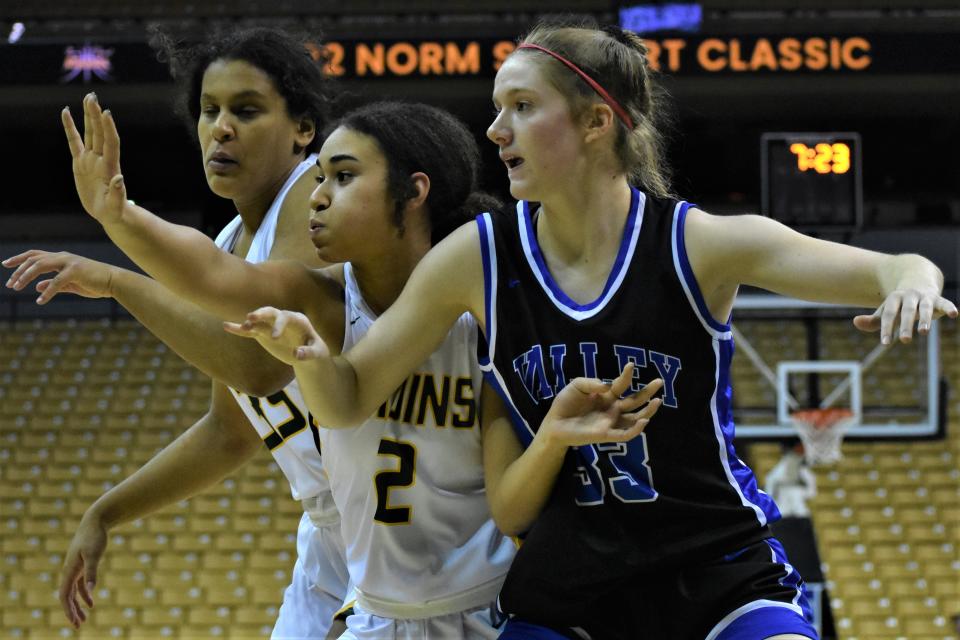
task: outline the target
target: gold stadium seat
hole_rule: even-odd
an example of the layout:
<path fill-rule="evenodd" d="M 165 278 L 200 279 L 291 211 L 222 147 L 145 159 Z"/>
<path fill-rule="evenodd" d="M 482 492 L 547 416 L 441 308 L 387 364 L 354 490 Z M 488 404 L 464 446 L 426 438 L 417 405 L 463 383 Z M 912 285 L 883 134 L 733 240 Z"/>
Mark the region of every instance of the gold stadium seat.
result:
<path fill-rule="evenodd" d="M 262 552 L 254 553 L 249 556 L 249 562 L 248 566 L 253 569 L 273 568 L 278 566 L 283 567 L 292 567 L 294 563 L 294 556 L 292 555 L 295 551 L 295 547 L 291 547 L 277 552 Z"/>
<path fill-rule="evenodd" d="M 96 606 L 90 612 L 90 621 L 100 627 L 123 627 L 138 624 L 140 619 L 139 609 L 129 607 L 120 607 L 113 605 L 105 605 L 98 598 L 95 602 Z"/>
<path fill-rule="evenodd" d="M 241 577 L 245 585 L 249 587 L 264 586 L 269 586 L 284 589 L 290 582 L 291 578 L 290 571 L 286 571 L 279 569 L 245 569 L 242 573 Z"/>
<path fill-rule="evenodd" d="M 148 575 L 149 567 L 145 567 L 132 571 L 126 571 L 112 570 L 109 576 L 109 584 L 111 589 L 120 590 L 141 591 L 149 586 Z"/>
<path fill-rule="evenodd" d="M 859 637 L 871 639 L 875 638 L 896 637 L 902 634 L 901 622 L 897 617 L 892 615 L 888 616 L 876 615 L 857 619 L 856 629 Z"/>
<path fill-rule="evenodd" d="M 178 552 L 191 551 L 199 552 L 215 548 L 213 542 L 213 536 L 207 533 L 197 533 L 187 532 L 189 533 L 178 534 L 172 538 L 173 542 L 172 548 Z"/>
<path fill-rule="evenodd" d="M 23 591 L 23 602 L 26 607 L 31 608 L 39 608 L 44 609 L 59 606 L 57 588 L 55 584 L 52 584 L 25 589 Z"/>
<path fill-rule="evenodd" d="M 187 614 L 183 607 L 175 606 L 168 607 L 164 606 L 152 607 L 143 611 L 142 620 L 143 624 L 155 627 L 169 626 L 173 628 L 177 628 L 186 622 Z"/>
<path fill-rule="evenodd" d="M 206 591 L 206 602 L 211 605 L 243 605 L 250 601 L 251 594 L 249 589 L 240 584 L 230 584 L 228 583 L 209 587 Z"/>
<path fill-rule="evenodd" d="M 227 587 L 234 588 L 238 586 L 243 586 L 239 570 L 236 568 L 220 570 L 205 569 L 197 577 L 197 581 L 198 585 L 206 589 L 215 589 L 222 586 Z"/>
<path fill-rule="evenodd" d="M 204 571 L 211 570 L 217 571 L 240 570 L 244 569 L 247 564 L 247 554 L 240 551 L 229 552 L 217 551 L 206 551 L 202 557 L 202 566 Z"/>
<path fill-rule="evenodd" d="M 125 607 L 153 607 L 157 605 L 159 601 L 159 597 L 157 591 L 151 587 L 118 589 L 114 593 L 114 600 L 116 604 Z"/>
<path fill-rule="evenodd" d="M 170 514 L 165 513 L 153 515 L 146 519 L 146 527 L 149 532 L 156 534 L 174 534 L 188 530 L 188 518 L 179 514 Z"/>
<path fill-rule="evenodd" d="M 894 604 L 898 615 L 905 618 L 917 616 L 931 618 L 935 616 L 942 608 L 936 598 L 932 597 L 924 598 L 900 598 Z"/>
<path fill-rule="evenodd" d="M 921 634 L 932 635 L 945 635 L 951 633 L 948 622 L 944 616 L 940 615 L 931 616 L 926 615 L 904 617 L 903 624 L 903 629 L 906 635 L 911 638 Z"/>
<path fill-rule="evenodd" d="M 186 552 L 188 553 L 162 554 L 158 555 L 156 559 L 155 568 L 160 570 L 169 571 L 198 571 L 203 566 L 203 562 L 206 555 L 194 552 Z"/>
<path fill-rule="evenodd" d="M 945 578 L 937 577 L 929 581 L 930 591 L 935 597 L 945 602 L 957 602 L 958 596 L 960 596 L 960 586 L 955 576 Z"/>
<path fill-rule="evenodd" d="M 883 582 L 878 579 L 871 579 L 869 580 L 856 580 L 836 583 L 836 591 L 847 601 L 855 598 L 864 599 L 875 599 L 886 595 Z"/>
<path fill-rule="evenodd" d="M 886 591 L 889 597 L 896 599 L 907 597 L 908 598 L 913 598 L 926 596 L 930 593 L 928 581 L 923 578 L 911 578 L 893 579 L 886 581 Z"/>
<path fill-rule="evenodd" d="M 270 549 L 272 548 L 264 545 L 263 538 L 272 534 L 272 532 L 262 535 L 260 544 L 258 545 L 257 536 L 251 533 L 239 533 L 225 532 L 218 535 L 217 544 L 217 548 L 226 551 L 252 551 L 255 549 Z M 289 548 L 288 544 L 283 548 Z"/>
<path fill-rule="evenodd" d="M 296 550 L 296 537 L 295 530 L 292 526 L 287 532 L 277 531 L 262 534 L 260 537 L 258 548 L 265 551 L 281 551 L 291 549 Z"/>
<path fill-rule="evenodd" d="M 960 581 L 960 559 L 956 559 L 951 562 L 937 562 L 929 561 L 924 563 L 923 574 L 929 578 L 938 578 L 942 577 L 946 578 L 953 577 L 955 580 Z"/>
<path fill-rule="evenodd" d="M 137 627 L 129 629 L 126 634 L 126 640 L 163 640 L 167 638 L 174 640 L 182 639 L 189 640 L 198 640 L 203 637 L 205 639 L 211 636 L 185 636 L 179 633 L 177 627 L 170 625 L 163 625 L 161 626 L 149 626 Z"/>
<path fill-rule="evenodd" d="M 286 584 L 281 585 L 275 584 L 264 584 L 256 585 L 251 588 L 252 594 L 251 601 L 254 605 L 267 606 L 273 603 L 278 603 L 282 601 L 284 591 Z"/>
<path fill-rule="evenodd" d="M 152 568 L 155 555 L 147 553 L 108 553 L 114 550 L 113 543 L 111 542 L 106 560 L 112 572 L 117 571 L 135 572 L 136 571 L 147 571 Z"/>
<path fill-rule="evenodd" d="M 878 572 L 881 578 L 885 580 L 917 580 L 925 575 L 920 564 L 916 561 L 911 560 L 905 563 L 880 563 L 878 567 Z"/>
<path fill-rule="evenodd" d="M 246 515 L 238 515 L 233 518 L 233 523 L 235 528 L 240 531 L 255 533 L 261 533 L 276 530 L 276 526 L 273 519 L 267 515 L 250 516 Z"/>
<path fill-rule="evenodd" d="M 3 628 L 20 627 L 36 627 L 41 628 L 46 626 L 47 617 L 47 613 L 46 609 L 42 608 L 27 607 L 18 609 L 8 610 L 3 610 L 2 615 Z"/>
<path fill-rule="evenodd" d="M 234 612 L 232 608 L 228 606 L 199 606 L 190 608 L 187 619 L 188 624 L 195 626 L 205 626 L 209 627 L 218 625 L 227 627 L 233 623 L 234 619 Z"/>
<path fill-rule="evenodd" d="M 225 532 L 232 530 L 232 526 L 231 517 L 225 512 L 218 514 L 190 515 L 188 530 L 197 534 L 206 534 L 210 535 Z"/>

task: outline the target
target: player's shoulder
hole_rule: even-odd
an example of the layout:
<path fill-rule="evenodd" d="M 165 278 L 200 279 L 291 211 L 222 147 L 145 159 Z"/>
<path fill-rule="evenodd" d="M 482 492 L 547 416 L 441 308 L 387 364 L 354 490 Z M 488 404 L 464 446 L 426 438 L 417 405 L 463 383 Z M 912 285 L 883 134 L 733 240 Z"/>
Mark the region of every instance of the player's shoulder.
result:
<path fill-rule="evenodd" d="M 308 278 L 318 287 L 342 300 L 346 286 L 346 280 L 344 264 L 339 263 L 319 268 L 307 269 L 305 272 Z"/>

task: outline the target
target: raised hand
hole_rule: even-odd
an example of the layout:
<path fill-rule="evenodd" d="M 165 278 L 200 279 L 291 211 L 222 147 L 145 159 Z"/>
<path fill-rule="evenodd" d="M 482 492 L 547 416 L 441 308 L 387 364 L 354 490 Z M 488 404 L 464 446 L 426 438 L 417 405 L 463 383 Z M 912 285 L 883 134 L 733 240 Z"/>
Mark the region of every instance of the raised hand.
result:
<path fill-rule="evenodd" d="M 43 274 L 57 272 L 56 277 L 37 282 L 36 289 L 40 294 L 36 302 L 43 305 L 60 293 L 71 293 L 88 298 L 96 298 L 111 297 L 111 287 L 112 277 L 116 267 L 64 252 L 54 253 L 38 250 L 30 250 L 2 261 L 3 266 L 16 269 L 6 283 L 7 287 L 19 291 Z"/>
<path fill-rule="evenodd" d="M 894 331 L 898 332 L 897 337 L 903 344 L 912 341 L 915 323 L 919 335 L 927 335 L 933 321 L 944 316 L 954 319 L 958 318 L 958 309 L 954 303 L 940 295 L 938 291 L 924 291 L 917 289 L 898 289 L 889 295 L 873 314 L 856 316 L 853 321 L 856 328 L 865 332 L 875 332 L 879 330 L 881 343 L 886 345 L 892 343 Z M 899 329 L 896 325 L 899 316 Z"/>
<path fill-rule="evenodd" d="M 66 555 L 62 569 L 59 587 L 59 598 L 65 615 L 69 623 L 77 629 L 87 619 L 81 603 L 90 608 L 94 607 L 93 592 L 97 579 L 97 568 L 107 546 L 107 531 L 95 516 L 88 511 L 81 520 L 79 527 L 72 540 Z"/>
<path fill-rule="evenodd" d="M 78 131 L 68 106 L 62 110 L 61 117 L 73 162 L 72 166 L 78 195 L 85 210 L 103 225 L 120 219 L 127 197 L 122 175 L 120 171 L 120 141 L 112 115 L 109 111 L 102 111 L 95 94 L 89 93 L 83 99 L 84 127 L 83 137 Z"/>
<path fill-rule="evenodd" d="M 655 379 L 638 392 L 625 398 L 621 397 L 630 386 L 634 368 L 633 363 L 628 363 L 619 376 L 609 384 L 590 378 L 576 378 L 561 390 L 553 402 L 539 429 L 538 436 L 546 438 L 555 446 L 578 446 L 607 442 L 626 442 L 641 434 L 663 401 L 653 397 L 663 386 L 663 379 Z"/>
<path fill-rule="evenodd" d="M 225 322 L 224 327 L 228 332 L 244 337 L 256 339 L 266 351 L 283 362 L 292 365 L 302 361 L 331 355 L 328 348 L 307 317 L 302 313 L 276 309 L 272 307 L 263 307 L 248 314 L 247 319 L 242 323 Z"/>

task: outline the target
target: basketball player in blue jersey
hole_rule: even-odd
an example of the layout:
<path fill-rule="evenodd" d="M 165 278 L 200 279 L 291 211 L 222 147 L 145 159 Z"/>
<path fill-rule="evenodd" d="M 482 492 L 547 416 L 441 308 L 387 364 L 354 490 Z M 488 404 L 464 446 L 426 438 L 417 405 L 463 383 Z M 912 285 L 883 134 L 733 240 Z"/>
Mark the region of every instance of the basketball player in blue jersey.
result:
<path fill-rule="evenodd" d="M 495 528 L 483 489 L 478 399 L 483 378 L 476 358 L 477 332 L 474 318 L 465 314 L 394 396 L 356 429 L 319 430 L 333 495 L 341 514 L 350 575 L 357 588 L 356 612 L 347 619 L 347 638 L 489 638 L 498 635 L 489 613 L 515 551 L 515 544 Z M 91 206 L 116 242 L 171 288 L 226 317 L 243 318 L 250 306 L 271 302 L 302 309 L 328 340 L 352 346 L 401 291 L 407 275 L 432 244 L 479 210 L 497 203 L 474 192 L 480 154 L 470 133 L 448 113 L 430 107 L 387 103 L 370 106 L 348 114 L 324 142 L 317 164 L 321 172 L 312 199 L 311 234 L 321 259 L 345 264 L 314 271 L 294 262 L 251 265 L 221 252 L 202 234 L 162 222 L 143 210 L 123 209 L 123 198 L 109 207 Z M 582 437 L 589 429 L 610 431 L 613 439 L 626 439 L 642 428 L 658 406 L 656 402 L 622 421 L 619 410 L 603 411 L 618 403 L 630 380 L 623 376 L 613 385 L 581 380 L 567 395 L 568 403 L 556 402 L 551 428 L 564 437 Z M 25 282 L 56 267 L 42 260 L 26 260 L 17 278 Z M 654 384 L 621 405 L 626 412 L 645 403 L 658 387 Z M 63 289 L 62 272 L 47 285 L 38 285 L 48 297 Z M 81 180 L 105 185 L 119 167 L 110 167 L 107 174 Z M 86 105 L 91 124 L 102 118 L 95 104 Z M 110 120 L 104 117 L 106 139 L 117 142 Z M 586 423 L 576 418 L 592 410 L 599 420 Z M 109 209 L 123 210 L 122 219 L 108 219 Z M 193 257 L 188 265 L 174 259 L 184 253 Z"/>
<path fill-rule="evenodd" d="M 29 253 L 24 255 L 59 269 L 61 289 L 90 297 L 113 296 L 150 330 L 185 359 L 214 379 L 210 411 L 140 470 L 100 497 L 85 513 L 66 556 L 59 594 L 68 620 L 77 627 L 87 618 L 80 601 L 92 607 L 94 586 L 110 529 L 202 492 L 236 470 L 266 444 L 289 481 L 293 497 L 305 504 L 297 539 L 297 561 L 272 634 L 276 638 L 324 638 L 329 631 L 333 615 L 343 605 L 348 580 L 339 521 L 315 439 L 316 427 L 306 428 L 307 411 L 294 384 L 286 386 L 293 373 L 259 349 L 250 349 L 250 342 L 224 335 L 220 320 L 179 299 L 155 281 L 135 273 L 64 254 Z M 223 248 L 251 260 L 290 259 L 312 266 L 322 266 L 305 232 L 305 203 L 314 184 L 314 161 L 321 142 L 315 131 L 327 122 L 329 84 L 300 41 L 278 30 L 257 29 L 226 34 L 181 51 L 159 35 L 158 47 L 168 55 L 174 75 L 181 81 L 182 114 L 197 132 L 208 184 L 215 194 L 233 201 L 239 214 L 223 233 Z M 104 144 L 88 125 L 85 143 L 88 147 Z M 302 425 L 280 439 L 273 426 Z M 58 290 L 54 287 L 43 289 L 39 300 L 46 303 Z M 91 96 L 85 100 L 86 112 L 96 100 Z"/>
<path fill-rule="evenodd" d="M 804 299 L 876 307 L 875 313 L 854 318 L 857 329 L 880 332 L 881 343 L 925 333 L 938 317 L 957 317 L 956 305 L 941 296 L 942 275 L 932 263 L 917 255 L 890 256 L 810 238 L 760 216 L 715 217 L 671 196 L 661 165 L 657 103 L 641 39 L 617 28 L 538 26 L 498 70 L 493 96 L 497 114 L 488 132 L 507 168 L 512 194 L 520 200 L 512 215 L 480 215 L 475 225 L 462 226 L 422 259 L 398 299 L 355 347 L 338 356 L 302 314 L 268 308 L 251 313 L 241 329 L 293 364 L 310 408 L 322 423 L 335 426 L 357 423 L 377 407 L 436 345 L 465 311 L 475 316 L 485 339 L 478 350 L 488 382 L 506 402 L 505 412 L 484 393 L 486 483 L 493 516 L 505 532 L 527 532 L 499 599 L 509 618 L 503 638 L 616 638 L 782 640 L 816 637 L 801 580 L 767 527 L 780 514 L 734 451 L 730 406 L 731 312 L 738 287 L 743 283 Z M 654 425 L 628 442 L 569 446 L 540 424 L 563 396 L 558 390 L 577 375 L 610 380 L 627 368 L 635 390 L 652 377 L 663 381 L 662 404 Z"/>

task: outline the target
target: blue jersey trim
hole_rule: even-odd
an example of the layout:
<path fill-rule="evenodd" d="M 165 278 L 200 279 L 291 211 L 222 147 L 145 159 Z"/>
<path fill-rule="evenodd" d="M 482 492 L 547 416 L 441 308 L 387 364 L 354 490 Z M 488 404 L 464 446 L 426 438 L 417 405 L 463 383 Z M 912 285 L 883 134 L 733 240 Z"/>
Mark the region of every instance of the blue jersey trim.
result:
<path fill-rule="evenodd" d="M 709 325 L 713 329 L 720 332 L 729 332 L 731 328 L 729 317 L 726 323 L 722 323 L 715 319 L 710 312 L 691 268 L 685 244 L 684 230 L 686 216 L 691 204 L 684 201 L 676 213 L 677 219 L 674 226 L 676 235 L 675 242 L 680 266 L 684 279 L 700 315 Z"/>
<path fill-rule="evenodd" d="M 731 363 L 734 351 L 734 344 L 732 340 L 722 341 L 714 341 L 717 350 L 718 364 L 714 402 L 715 418 L 722 436 L 722 458 L 731 478 L 735 481 L 743 500 L 755 511 L 761 524 L 768 524 L 780 519 L 781 515 L 773 500 L 759 488 L 755 474 L 737 455 L 734 447 L 735 427 L 732 411 L 732 388 L 730 380 Z"/>
<path fill-rule="evenodd" d="M 494 299 L 496 289 L 494 256 L 495 248 L 492 235 L 492 221 L 489 213 L 483 213 L 476 216 L 476 220 L 480 237 L 480 243 L 484 280 L 485 334 L 487 350 L 486 354 L 478 354 L 479 363 L 482 368 L 490 365 L 494 353 L 496 334 Z"/>
<path fill-rule="evenodd" d="M 582 305 L 569 298 L 554 280 L 548 269 L 537 241 L 530 213 L 530 202 L 522 201 L 519 206 L 521 233 L 525 236 L 541 282 L 547 287 L 559 304 L 574 312 L 589 312 L 599 309 L 607 302 L 616 283 L 622 282 L 624 269 L 629 266 L 627 258 L 631 247 L 635 245 L 639 232 L 638 217 L 643 213 L 639 211 L 640 193 L 631 186 L 631 198 L 629 211 L 617 256 L 604 288 L 599 297 L 590 303 Z"/>

